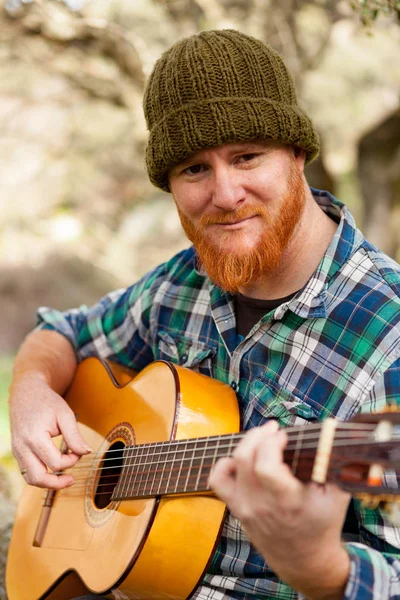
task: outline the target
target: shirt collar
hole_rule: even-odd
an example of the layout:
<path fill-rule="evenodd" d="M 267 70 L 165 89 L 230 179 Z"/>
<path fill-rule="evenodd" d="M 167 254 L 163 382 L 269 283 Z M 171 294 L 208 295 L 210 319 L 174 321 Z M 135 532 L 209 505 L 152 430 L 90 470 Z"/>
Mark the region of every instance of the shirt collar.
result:
<path fill-rule="evenodd" d="M 311 188 L 314 199 L 326 214 L 338 222 L 338 227 L 319 265 L 306 284 L 290 301 L 278 307 L 274 313 L 274 319 L 280 320 L 288 309 L 303 318 L 311 318 L 326 317 L 326 294 L 331 280 L 361 244 L 364 238 L 357 228 L 353 217 L 348 208 L 330 193 Z"/>

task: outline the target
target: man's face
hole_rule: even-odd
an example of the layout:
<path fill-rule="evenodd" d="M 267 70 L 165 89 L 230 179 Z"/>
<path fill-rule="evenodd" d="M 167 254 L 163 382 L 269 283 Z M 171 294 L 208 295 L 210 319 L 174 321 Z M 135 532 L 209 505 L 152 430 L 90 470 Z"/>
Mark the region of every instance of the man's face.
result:
<path fill-rule="evenodd" d="M 304 154 L 295 157 L 292 149 L 277 142 L 254 142 L 228 144 L 197 152 L 187 160 L 173 168 L 170 173 L 170 186 L 186 235 L 193 242 L 202 264 L 212 281 L 224 289 L 233 293 L 240 290 L 277 270 L 284 253 L 300 219 L 305 204 L 305 189 L 302 175 L 304 164 Z"/>

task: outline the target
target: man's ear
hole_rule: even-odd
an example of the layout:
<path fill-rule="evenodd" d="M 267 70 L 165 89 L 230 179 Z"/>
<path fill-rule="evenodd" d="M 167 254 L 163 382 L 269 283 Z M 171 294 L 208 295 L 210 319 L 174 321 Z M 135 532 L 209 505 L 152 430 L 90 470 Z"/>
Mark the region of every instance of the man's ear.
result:
<path fill-rule="evenodd" d="M 293 147 L 293 151 L 294 157 L 299 168 L 301 172 L 304 172 L 306 157 L 306 151 L 298 147 Z"/>

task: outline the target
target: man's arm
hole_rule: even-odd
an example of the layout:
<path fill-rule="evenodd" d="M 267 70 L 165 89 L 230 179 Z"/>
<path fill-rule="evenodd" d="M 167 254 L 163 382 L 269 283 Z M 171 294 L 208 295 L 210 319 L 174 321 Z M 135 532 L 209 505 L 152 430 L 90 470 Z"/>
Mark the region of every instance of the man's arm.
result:
<path fill-rule="evenodd" d="M 77 363 L 74 351 L 69 341 L 62 335 L 54 331 L 42 330 L 29 334 L 15 359 L 12 383 L 10 389 L 10 416 L 13 452 L 21 470 L 26 470 L 25 479 L 27 483 L 41 487 L 59 489 L 69 486 L 74 482 L 71 475 L 56 475 L 48 471 L 47 467 L 54 472 L 73 466 L 81 456 L 91 451 L 79 432 L 74 414 L 61 396 L 71 383 L 76 369 Z M 52 438 L 61 434 L 70 452 L 63 455 L 53 443 Z"/>
<path fill-rule="evenodd" d="M 97 356 L 111 359 L 139 370 L 153 360 L 151 349 L 144 341 L 148 326 L 144 312 L 148 313 L 152 295 L 146 294 L 147 281 L 145 277 L 139 284 L 125 290 L 117 290 L 108 294 L 92 307 L 84 306 L 64 312 L 44 307 L 38 310 L 38 325 L 40 329 L 33 332 L 27 337 L 16 358 L 10 397 L 10 409 L 12 440 L 12 449 L 27 483 L 41 487 L 59 489 L 74 483 L 71 475 L 58 476 L 48 471 L 58 472 L 74 465 L 82 455 L 91 452 L 79 433 L 74 415 L 62 397 L 73 379 L 78 362 L 89 356 Z M 70 454 L 62 454 L 53 443 L 52 438 L 62 434 Z M 136 301 L 143 310 L 135 310 Z"/>

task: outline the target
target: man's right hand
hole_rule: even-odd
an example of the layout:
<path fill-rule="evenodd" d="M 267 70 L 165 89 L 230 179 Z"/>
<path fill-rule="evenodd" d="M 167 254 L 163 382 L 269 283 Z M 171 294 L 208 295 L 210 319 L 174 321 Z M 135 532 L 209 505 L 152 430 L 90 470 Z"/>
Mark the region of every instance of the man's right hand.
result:
<path fill-rule="evenodd" d="M 44 378 L 38 373 L 27 373 L 14 384 L 11 389 L 10 406 L 10 413 L 12 437 L 12 450 L 27 483 L 44 488 L 60 489 L 72 485 L 74 481 L 72 475 L 58 475 L 54 474 L 74 465 L 82 455 L 88 454 L 91 450 L 82 437 L 78 430 L 75 415 L 62 397 L 51 389 Z M 69 452 L 64 455 L 55 445 L 52 438 L 58 435 L 62 435 Z"/>
<path fill-rule="evenodd" d="M 78 430 L 75 415 L 61 396 L 69 387 L 76 371 L 77 361 L 72 345 L 64 336 L 54 331 L 41 330 L 32 332 L 23 343 L 15 361 L 13 381 L 10 390 L 10 415 L 12 439 L 12 450 L 27 484 L 45 488 L 60 489 L 72 485 L 74 481 L 72 475 L 56 474 L 76 464 L 80 457 L 91 452 Z M 52 438 L 60 435 L 64 438 L 68 453 L 62 453 L 55 445 Z"/>

